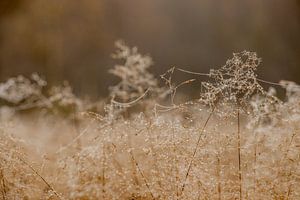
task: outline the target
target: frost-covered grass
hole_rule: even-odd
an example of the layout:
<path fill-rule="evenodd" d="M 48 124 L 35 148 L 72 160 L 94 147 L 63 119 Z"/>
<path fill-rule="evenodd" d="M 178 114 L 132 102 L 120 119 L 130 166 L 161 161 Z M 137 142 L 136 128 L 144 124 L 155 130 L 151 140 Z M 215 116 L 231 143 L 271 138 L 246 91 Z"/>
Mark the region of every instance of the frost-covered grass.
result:
<path fill-rule="evenodd" d="M 29 79 L 21 76 L 0 84 L 0 97 L 2 101 L 0 128 L 0 199 L 171 199 L 300 199 L 300 86 L 292 82 L 284 81 L 274 85 L 287 91 L 284 100 L 277 99 L 274 87 L 266 91 L 260 84 L 265 81 L 257 78 L 255 72 L 261 61 L 254 53 L 245 51 L 234 55 L 224 66 L 206 73 L 195 73 L 184 70 L 173 68 L 161 76 L 166 86 L 159 85 L 159 81 L 148 70 L 152 63 L 150 57 L 139 54 L 136 48 L 130 48 L 118 41 L 118 50 L 114 57 L 125 61 L 113 68 L 110 72 L 121 79 L 120 83 L 110 88 L 110 96 L 100 103 L 89 103 L 76 97 L 68 85 L 51 88 L 46 88 L 46 82 L 35 74 Z M 179 87 L 196 81 L 194 79 L 175 84 L 171 77 L 175 70 L 207 77 L 208 81 L 199 83 L 199 99 L 178 103 L 175 99 Z"/>

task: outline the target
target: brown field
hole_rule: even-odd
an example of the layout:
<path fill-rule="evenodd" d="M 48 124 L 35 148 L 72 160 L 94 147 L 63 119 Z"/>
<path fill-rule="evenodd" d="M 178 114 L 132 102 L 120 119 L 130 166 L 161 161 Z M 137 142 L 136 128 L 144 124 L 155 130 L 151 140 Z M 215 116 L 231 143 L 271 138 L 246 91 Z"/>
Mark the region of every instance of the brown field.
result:
<path fill-rule="evenodd" d="M 211 71 L 206 74 L 195 73 L 173 67 L 160 77 L 166 85 L 161 86 L 158 79 L 147 70 L 152 64 L 151 58 L 138 53 L 136 48 L 130 48 L 118 41 L 115 59 L 121 59 L 120 64 L 111 69 L 110 73 L 119 77 L 121 81 L 110 89 L 110 96 L 98 102 L 94 103 L 75 97 L 69 85 L 65 84 L 61 86 L 49 88 L 44 80 L 37 75 L 27 78 L 20 76 L 0 84 L 1 109 L 0 118 L 0 199 L 131 199 L 171 199 L 247 199 L 266 200 L 270 199 L 295 200 L 300 199 L 300 85 L 286 81 L 272 83 L 259 79 L 255 72 L 261 61 L 254 53 L 245 51 L 234 55 L 223 67 Z M 199 94 L 197 99 L 181 101 L 188 98 L 176 90 L 191 84 L 199 84 Z M 208 80 L 200 83 L 193 79 L 177 83 L 171 79 L 174 72 L 189 73 L 196 77 L 205 76 Z M 274 88 L 283 88 L 286 94 L 279 99 Z M 273 86 L 266 90 L 260 85 Z"/>

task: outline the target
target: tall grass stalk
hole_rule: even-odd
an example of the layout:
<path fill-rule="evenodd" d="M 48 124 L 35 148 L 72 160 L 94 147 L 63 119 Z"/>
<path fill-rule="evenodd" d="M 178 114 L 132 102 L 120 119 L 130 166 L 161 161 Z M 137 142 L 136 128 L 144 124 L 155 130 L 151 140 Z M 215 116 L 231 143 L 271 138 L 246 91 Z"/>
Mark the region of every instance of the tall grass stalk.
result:
<path fill-rule="evenodd" d="M 238 106 L 237 113 L 237 142 L 238 158 L 238 171 L 239 187 L 239 199 L 242 200 L 243 196 L 242 191 L 242 183 L 243 185 L 242 178 L 242 174 L 241 157 L 241 141 L 240 124 L 240 109 Z"/>
<path fill-rule="evenodd" d="M 257 134 L 255 130 L 254 137 L 254 158 L 253 173 L 253 177 L 254 181 L 253 179 L 254 188 L 253 191 L 254 189 L 253 195 L 254 193 L 253 199 L 255 200 L 256 198 L 255 194 L 256 194 L 257 178 L 257 174 L 256 170 L 257 166 Z"/>
<path fill-rule="evenodd" d="M 106 183 L 105 173 L 106 165 L 106 159 L 105 148 L 105 144 L 103 144 L 103 153 L 102 157 L 103 155 L 102 162 L 102 196 L 103 200 L 107 199 L 106 198 L 106 189 L 105 191 Z"/>
<path fill-rule="evenodd" d="M 6 186 L 4 174 L 3 169 L 1 169 L 0 172 L 1 188 L 3 189 L 1 191 L 3 200 L 6 200 L 7 199 L 6 195 L 7 196 Z"/>
<path fill-rule="evenodd" d="M 56 191 L 44 177 L 36 170 L 35 169 L 35 168 L 23 159 L 20 157 L 17 158 L 32 170 L 46 185 L 53 193 L 59 200 L 63 200 L 64 198 L 59 195 Z"/>
<path fill-rule="evenodd" d="M 218 153 L 217 158 L 217 182 L 218 180 L 217 186 L 218 196 L 218 200 L 221 200 L 222 191 L 221 190 L 221 163 L 220 156 Z"/>
<path fill-rule="evenodd" d="M 150 195 L 151 195 L 152 199 L 154 200 L 156 199 L 154 195 L 151 190 L 150 186 L 145 176 L 138 163 L 134 156 L 133 152 L 130 149 L 130 153 L 129 151 L 132 160 L 141 176 L 148 190 Z"/>
<path fill-rule="evenodd" d="M 202 136 L 207 126 L 209 121 L 214 113 L 215 107 L 213 107 L 213 108 L 209 114 L 209 115 L 206 120 L 199 134 L 197 141 L 196 146 L 190 159 L 190 161 L 188 165 L 187 171 L 186 171 L 185 175 L 181 189 L 181 195 L 182 197 L 186 186 L 187 181 L 190 174 L 190 172 L 192 168 L 193 163 L 195 159 L 196 154 L 199 147 Z"/>

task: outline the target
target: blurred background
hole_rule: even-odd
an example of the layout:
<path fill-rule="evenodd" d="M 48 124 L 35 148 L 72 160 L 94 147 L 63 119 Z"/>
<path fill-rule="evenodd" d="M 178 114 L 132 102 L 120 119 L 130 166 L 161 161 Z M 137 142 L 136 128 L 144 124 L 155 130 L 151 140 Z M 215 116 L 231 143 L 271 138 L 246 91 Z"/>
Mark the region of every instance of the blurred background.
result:
<path fill-rule="evenodd" d="M 232 53 L 244 50 L 256 51 L 263 61 L 258 73 L 260 78 L 275 82 L 284 79 L 300 82 L 300 0 L 199 0 L 101 0 L 0 0 L 0 80 L 4 82 L 8 77 L 20 74 L 28 75 L 35 71 L 41 74 L 52 84 L 57 84 L 67 79 L 74 88 L 76 93 L 82 95 L 103 96 L 107 94 L 107 88 L 114 80 L 111 75 L 106 74 L 107 70 L 115 64 L 110 55 L 114 50 L 114 40 L 123 39 L 129 46 L 137 46 L 142 53 L 151 55 L 155 63 L 152 71 L 157 75 L 161 74 L 171 67 L 175 66 L 204 73 L 211 68 L 216 68 L 222 66 Z M 189 78 L 187 74 L 182 74 L 183 78 Z"/>

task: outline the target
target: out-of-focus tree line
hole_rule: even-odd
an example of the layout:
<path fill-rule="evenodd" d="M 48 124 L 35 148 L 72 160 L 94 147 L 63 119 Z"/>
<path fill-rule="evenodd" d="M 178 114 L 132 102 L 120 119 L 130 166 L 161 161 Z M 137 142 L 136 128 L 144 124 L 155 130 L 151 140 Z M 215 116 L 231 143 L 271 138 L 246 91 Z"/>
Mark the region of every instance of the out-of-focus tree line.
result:
<path fill-rule="evenodd" d="M 75 87 L 75 91 L 82 94 L 105 95 L 107 88 L 111 83 L 111 78 L 106 72 L 114 63 L 110 56 L 114 49 L 114 41 L 121 38 L 130 45 L 137 45 L 142 53 L 149 53 L 155 61 L 154 73 L 161 74 L 169 68 L 175 66 L 191 70 L 204 72 L 211 68 L 219 67 L 235 52 L 245 50 L 256 51 L 264 60 L 259 72 L 260 77 L 275 82 L 281 79 L 287 79 L 300 82 L 300 0 L 294 0 L 248 0 L 244 1 L 236 0 L 190 0 L 186 1 L 178 0 L 154 0 L 150 1 L 142 0 L 50 0 L 0 0 L 0 77 L 1 81 L 11 76 L 36 72 L 45 76 L 52 83 L 56 83 L 66 79 Z"/>

